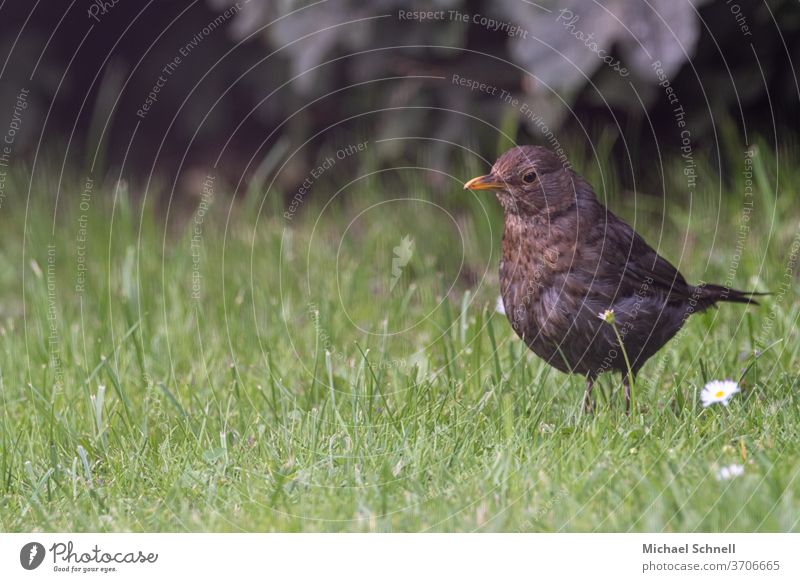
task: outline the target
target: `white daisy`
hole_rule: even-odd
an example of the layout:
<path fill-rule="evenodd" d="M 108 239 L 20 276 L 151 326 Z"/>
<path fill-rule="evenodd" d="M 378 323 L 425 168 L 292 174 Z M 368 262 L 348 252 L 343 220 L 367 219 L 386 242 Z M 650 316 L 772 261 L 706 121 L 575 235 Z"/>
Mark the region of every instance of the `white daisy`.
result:
<path fill-rule="evenodd" d="M 604 311 L 599 313 L 598 312 L 598 317 L 605 322 L 611 324 L 615 323 L 615 315 L 613 309 L 608 309 Z"/>
<path fill-rule="evenodd" d="M 736 464 L 730 464 L 732 465 L 725 466 L 719 469 L 717 473 L 717 480 L 729 480 L 736 477 L 740 476 L 744 474 L 744 466 Z"/>
<path fill-rule="evenodd" d="M 731 380 L 719 381 L 715 380 L 706 384 L 701 393 L 701 400 L 704 407 L 707 407 L 715 403 L 721 403 L 726 407 L 734 394 L 740 391 L 737 383 Z"/>
<path fill-rule="evenodd" d="M 497 298 L 495 311 L 500 314 L 505 315 L 506 313 L 503 301 L 502 296 L 498 296 Z"/>

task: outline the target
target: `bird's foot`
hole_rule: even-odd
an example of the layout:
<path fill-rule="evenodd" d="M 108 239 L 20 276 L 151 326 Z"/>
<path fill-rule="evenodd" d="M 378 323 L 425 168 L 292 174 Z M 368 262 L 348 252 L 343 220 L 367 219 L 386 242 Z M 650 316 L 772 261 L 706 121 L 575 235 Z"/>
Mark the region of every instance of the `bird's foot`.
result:
<path fill-rule="evenodd" d="M 584 398 L 584 410 L 586 414 L 592 414 L 594 411 L 594 402 L 592 398 L 592 393 L 594 378 L 590 377 L 587 377 Z"/>

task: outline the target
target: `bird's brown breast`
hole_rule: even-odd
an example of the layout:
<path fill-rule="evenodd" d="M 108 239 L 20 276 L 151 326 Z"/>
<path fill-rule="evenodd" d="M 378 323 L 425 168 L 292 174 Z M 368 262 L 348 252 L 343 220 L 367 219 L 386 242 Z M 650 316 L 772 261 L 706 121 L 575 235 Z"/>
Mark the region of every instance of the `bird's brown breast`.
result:
<path fill-rule="evenodd" d="M 503 256 L 500 267 L 501 292 L 508 317 L 513 328 L 539 356 L 549 359 L 556 344 L 563 339 L 564 331 L 570 327 L 574 313 L 580 308 L 574 300 L 581 290 L 571 288 L 574 278 L 569 276 L 577 255 L 576 244 L 577 232 L 562 221 L 547 221 L 507 214 L 503 239 Z"/>

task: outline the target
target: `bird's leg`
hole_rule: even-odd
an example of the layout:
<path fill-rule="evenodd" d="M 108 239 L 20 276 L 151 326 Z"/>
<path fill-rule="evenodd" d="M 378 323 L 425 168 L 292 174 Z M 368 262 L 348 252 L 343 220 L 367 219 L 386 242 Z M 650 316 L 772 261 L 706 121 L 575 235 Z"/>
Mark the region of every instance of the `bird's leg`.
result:
<path fill-rule="evenodd" d="M 626 415 L 630 417 L 631 401 L 631 387 L 630 389 L 631 380 L 630 376 L 626 373 L 623 378 L 623 383 L 625 396 L 626 408 Z"/>
<path fill-rule="evenodd" d="M 594 408 L 594 404 L 592 398 L 592 392 L 593 386 L 595 379 L 592 375 L 587 375 L 585 390 L 584 401 L 584 409 L 587 414 L 593 413 Z"/>

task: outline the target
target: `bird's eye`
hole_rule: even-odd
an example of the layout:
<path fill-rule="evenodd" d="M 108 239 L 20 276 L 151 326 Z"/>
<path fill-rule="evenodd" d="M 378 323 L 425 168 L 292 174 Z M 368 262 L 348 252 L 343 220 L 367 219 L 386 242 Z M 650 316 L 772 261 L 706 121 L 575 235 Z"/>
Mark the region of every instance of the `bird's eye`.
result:
<path fill-rule="evenodd" d="M 530 184 L 534 182 L 537 176 L 535 172 L 534 171 L 530 171 L 530 172 L 525 173 L 522 178 L 525 183 Z"/>

